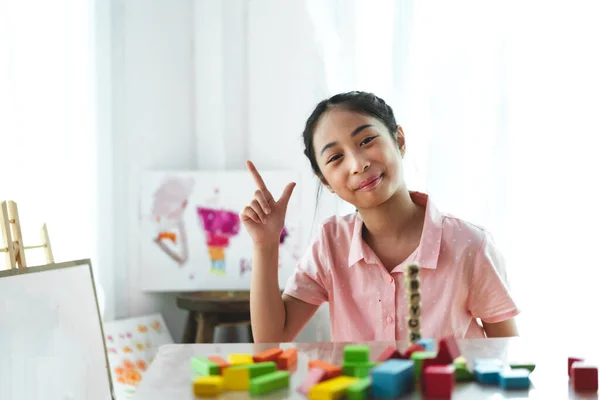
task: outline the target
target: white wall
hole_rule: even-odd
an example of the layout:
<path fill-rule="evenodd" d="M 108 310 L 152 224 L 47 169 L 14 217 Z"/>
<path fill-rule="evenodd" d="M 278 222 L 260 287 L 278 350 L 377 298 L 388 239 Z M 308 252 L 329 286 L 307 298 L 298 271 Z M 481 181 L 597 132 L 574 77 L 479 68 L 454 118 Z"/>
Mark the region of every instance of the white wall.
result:
<path fill-rule="evenodd" d="M 167 2 L 159 0 L 113 0 L 112 19 L 113 99 L 113 216 L 112 239 L 114 259 L 114 288 L 107 288 L 106 292 L 114 295 L 114 316 L 120 318 L 159 311 L 163 314 L 174 338 L 181 340 L 186 315 L 175 306 L 175 294 L 149 294 L 140 292 L 137 246 L 137 213 L 138 191 L 142 171 L 149 169 L 242 169 L 246 158 L 252 158 L 260 168 L 297 168 L 303 170 L 303 182 L 307 216 L 313 217 L 315 182 L 302 152 L 301 134 L 305 120 L 314 105 L 323 97 L 323 77 L 313 40 L 310 24 L 302 2 L 280 2 L 273 0 L 222 2 L 206 0 Z M 328 316 L 323 307 L 297 340 L 328 340 Z M 338 205 L 332 197 L 323 194 L 318 220 L 336 210 Z M 303 232 L 307 243 L 311 232 Z"/>

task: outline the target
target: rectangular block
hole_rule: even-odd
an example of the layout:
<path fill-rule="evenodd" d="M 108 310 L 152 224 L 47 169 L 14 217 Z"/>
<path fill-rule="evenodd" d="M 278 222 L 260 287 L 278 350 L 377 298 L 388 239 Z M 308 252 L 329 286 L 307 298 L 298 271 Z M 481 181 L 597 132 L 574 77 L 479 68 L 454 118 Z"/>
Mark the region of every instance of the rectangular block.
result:
<path fill-rule="evenodd" d="M 353 363 L 365 363 L 369 362 L 369 347 L 361 345 L 346 345 L 344 348 L 344 362 Z"/>
<path fill-rule="evenodd" d="M 526 389 L 530 387 L 530 379 L 529 377 L 530 373 L 529 369 L 505 369 L 500 372 L 499 379 L 499 386 L 503 389 Z"/>
<path fill-rule="evenodd" d="M 598 378 L 598 368 L 594 365 L 593 365 L 578 361 L 573 363 L 571 369 L 571 378 L 575 392 L 597 392 L 599 387 Z"/>
<path fill-rule="evenodd" d="M 306 396 L 309 392 L 312 387 L 324 380 L 326 375 L 326 371 L 320 368 L 310 368 L 305 378 L 301 384 L 297 389 L 298 392 L 303 394 Z"/>
<path fill-rule="evenodd" d="M 217 396 L 222 392 L 223 388 L 223 378 L 220 376 L 200 376 L 194 380 L 193 385 L 193 390 L 195 395 L 198 396 L 208 397 Z"/>
<path fill-rule="evenodd" d="M 456 368 L 452 365 L 439 365 L 435 366 L 430 366 L 425 369 L 423 373 L 424 374 L 425 392 L 426 396 L 438 398 L 451 398 L 454 388 L 455 378 L 454 373 Z"/>
<path fill-rule="evenodd" d="M 411 358 L 414 362 L 415 380 L 417 381 L 419 380 L 423 370 L 423 361 L 426 359 L 433 359 L 436 357 L 436 353 L 427 351 L 418 351 L 411 354 Z"/>
<path fill-rule="evenodd" d="M 320 360 L 311 360 L 308 364 L 308 369 L 315 368 L 319 368 L 324 369 L 326 373 L 325 380 L 331 379 L 338 376 L 342 375 L 342 367 L 324 362 Z"/>
<path fill-rule="evenodd" d="M 277 371 L 277 365 L 273 361 L 269 362 L 257 363 L 232 366 L 223 370 L 224 385 L 225 389 L 233 391 L 243 391 L 248 390 L 251 379 L 273 372 Z"/>
<path fill-rule="evenodd" d="M 281 389 L 289 387 L 290 375 L 288 371 L 276 371 L 251 379 L 250 384 L 249 391 L 252 396 L 260 395 L 272 392 Z"/>
<path fill-rule="evenodd" d="M 209 356 L 208 359 L 217 365 L 219 369 L 219 374 L 221 374 L 224 369 L 230 366 L 230 364 L 222 358 L 218 356 Z"/>
<path fill-rule="evenodd" d="M 368 362 L 367 363 L 359 362 L 343 362 L 342 369 L 343 375 L 359 378 L 364 378 L 369 376 L 371 369 L 377 364 Z"/>
<path fill-rule="evenodd" d="M 309 400 L 335 400 L 340 399 L 345 396 L 347 388 L 355 383 L 359 380 L 356 378 L 344 376 L 339 376 L 332 379 L 324 381 L 312 387 L 309 391 Z"/>
<path fill-rule="evenodd" d="M 278 357 L 276 362 L 279 370 L 287 370 L 294 369 L 297 364 L 297 348 L 288 348 L 281 353 Z"/>
<path fill-rule="evenodd" d="M 255 362 L 260 362 L 273 361 L 275 362 L 279 356 L 283 353 L 283 349 L 279 348 L 273 348 L 254 355 L 253 358 Z"/>
<path fill-rule="evenodd" d="M 219 367 L 212 361 L 205 357 L 192 357 L 191 362 L 191 367 L 194 378 L 202 376 L 219 375 Z"/>
<path fill-rule="evenodd" d="M 500 373 L 506 368 L 498 366 L 492 363 L 488 364 L 484 363 L 480 363 L 475 365 L 474 370 L 475 380 L 481 384 L 494 385 L 499 385 Z"/>
<path fill-rule="evenodd" d="M 231 366 L 241 365 L 245 365 L 254 363 L 253 357 L 249 354 L 230 354 L 228 357 L 228 361 Z"/>
<path fill-rule="evenodd" d="M 391 359 L 376 366 L 371 370 L 372 386 L 372 392 L 375 397 L 395 398 L 411 392 L 414 388 L 414 360 L 401 360 Z"/>
<path fill-rule="evenodd" d="M 536 365 L 535 363 L 519 362 L 512 362 L 514 363 L 510 363 L 510 368 L 515 369 L 526 369 L 532 372 L 535 370 Z"/>
<path fill-rule="evenodd" d="M 371 379 L 372 378 L 369 377 L 360 379 L 356 382 L 347 388 L 346 395 L 348 400 L 365 400 L 370 398 L 371 386 Z"/>

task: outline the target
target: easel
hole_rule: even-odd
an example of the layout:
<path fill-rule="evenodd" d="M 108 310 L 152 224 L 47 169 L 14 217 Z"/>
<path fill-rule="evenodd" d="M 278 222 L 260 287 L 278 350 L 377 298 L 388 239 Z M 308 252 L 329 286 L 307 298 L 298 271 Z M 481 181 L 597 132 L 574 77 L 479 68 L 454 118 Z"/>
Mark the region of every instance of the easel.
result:
<path fill-rule="evenodd" d="M 52 264 L 54 261 L 47 228 L 46 224 L 43 224 L 40 233 L 42 244 L 31 246 L 24 246 L 18 212 L 16 203 L 12 201 L 3 201 L 0 205 L 0 230 L 4 245 L 0 248 L 0 252 L 6 252 L 7 264 L 12 269 L 27 267 L 25 254 L 25 250 L 40 248 L 44 248 L 47 264 Z"/>

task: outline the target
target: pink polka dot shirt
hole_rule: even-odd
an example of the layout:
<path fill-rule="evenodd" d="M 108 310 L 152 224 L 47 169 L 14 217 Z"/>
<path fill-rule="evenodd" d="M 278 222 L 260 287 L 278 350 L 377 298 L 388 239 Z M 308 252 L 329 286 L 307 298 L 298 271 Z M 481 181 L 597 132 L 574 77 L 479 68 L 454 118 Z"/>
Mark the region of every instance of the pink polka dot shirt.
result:
<path fill-rule="evenodd" d="M 417 261 L 421 267 L 421 335 L 427 338 L 440 338 L 450 335 L 460 338 L 483 338 L 486 334 L 477 319 L 491 323 L 500 322 L 518 315 L 519 311 L 510 293 L 503 257 L 487 231 L 475 225 L 438 211 L 428 195 L 417 192 L 410 192 L 414 202 L 427 208 L 420 245 L 404 262 L 388 272 L 362 238 L 361 231 L 363 223 L 358 212 L 343 217 L 335 216 L 325 221 L 311 246 L 301 260 L 287 283 L 284 293 L 314 305 L 329 302 L 332 341 L 382 341 L 405 340 L 407 336 L 406 320 L 408 311 L 405 297 L 404 268 L 407 263 Z"/>

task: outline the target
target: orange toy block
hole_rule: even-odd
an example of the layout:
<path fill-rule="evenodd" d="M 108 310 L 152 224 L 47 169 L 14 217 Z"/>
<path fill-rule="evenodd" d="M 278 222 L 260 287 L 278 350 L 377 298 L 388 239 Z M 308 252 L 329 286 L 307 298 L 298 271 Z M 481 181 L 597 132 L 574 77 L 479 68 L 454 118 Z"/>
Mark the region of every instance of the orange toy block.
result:
<path fill-rule="evenodd" d="M 219 373 L 222 374 L 224 369 L 230 366 L 230 364 L 222 358 L 218 356 L 209 356 L 208 359 L 216 364 L 219 369 Z"/>
<path fill-rule="evenodd" d="M 311 360 L 308 364 L 309 369 L 317 368 L 321 369 L 325 371 L 325 375 L 322 380 L 328 380 L 342 375 L 342 367 L 340 366 L 330 364 L 324 362 L 320 360 Z"/>
<path fill-rule="evenodd" d="M 274 348 L 267 350 L 257 354 L 253 356 L 254 362 L 258 363 L 261 362 L 273 361 L 276 362 L 279 357 L 283 352 L 284 351 L 280 348 Z"/>
<path fill-rule="evenodd" d="M 291 370 L 295 368 L 297 364 L 297 348 L 289 348 L 282 352 L 278 357 L 276 361 L 278 370 Z"/>

